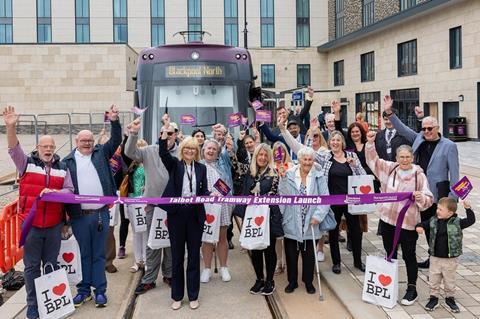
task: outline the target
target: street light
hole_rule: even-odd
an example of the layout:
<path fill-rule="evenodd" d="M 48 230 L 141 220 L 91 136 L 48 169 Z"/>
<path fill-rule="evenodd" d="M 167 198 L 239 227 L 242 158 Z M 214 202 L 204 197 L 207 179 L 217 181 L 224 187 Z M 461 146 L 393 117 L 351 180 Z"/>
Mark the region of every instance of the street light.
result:
<path fill-rule="evenodd" d="M 248 49 L 248 45 L 247 32 L 248 34 L 247 27 L 247 17 L 246 0 L 244 0 L 244 32 L 243 30 L 244 36 L 244 48 L 247 49 Z"/>

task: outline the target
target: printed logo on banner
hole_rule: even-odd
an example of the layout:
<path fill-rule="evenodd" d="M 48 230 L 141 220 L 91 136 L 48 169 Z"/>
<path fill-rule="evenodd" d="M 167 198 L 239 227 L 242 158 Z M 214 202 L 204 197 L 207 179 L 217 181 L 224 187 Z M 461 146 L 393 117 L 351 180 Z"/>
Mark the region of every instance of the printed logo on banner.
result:
<path fill-rule="evenodd" d="M 144 207 L 140 206 L 138 206 L 134 208 L 135 213 L 134 217 L 136 222 L 136 225 L 139 227 L 146 225 L 146 217 L 143 210 L 144 210 Z"/>
<path fill-rule="evenodd" d="M 168 227 L 168 223 L 167 219 L 158 218 L 157 220 L 156 218 L 157 224 L 155 227 L 155 234 L 154 239 L 157 240 L 168 240 L 169 238 L 169 233 L 167 227 Z M 165 226 L 164 228 L 162 224 L 162 223 L 162 221 Z"/>
<path fill-rule="evenodd" d="M 252 217 L 248 217 L 246 220 L 245 234 L 245 238 L 255 238 L 263 236 L 263 227 L 261 227 L 265 219 L 263 215 L 262 216 Z"/>
<path fill-rule="evenodd" d="M 214 228 L 213 230 L 212 224 L 213 224 L 215 220 L 215 216 L 207 213 L 206 216 L 206 220 L 204 224 L 204 228 L 203 232 L 208 235 L 213 235 Z"/>
<path fill-rule="evenodd" d="M 62 268 L 66 271 L 67 275 L 74 275 L 77 273 L 76 269 L 76 265 L 72 264 L 75 258 L 75 253 L 71 252 L 66 252 L 62 254 L 62 259 L 66 262 L 64 263 L 58 262 L 58 266 Z"/>
<path fill-rule="evenodd" d="M 70 298 L 66 295 L 64 295 L 67 287 L 68 286 L 64 283 L 59 284 L 59 285 L 52 287 L 51 291 L 48 289 L 41 292 L 43 305 L 45 307 L 47 315 L 68 305 L 72 302 Z"/>
<path fill-rule="evenodd" d="M 370 271 L 366 276 L 367 280 L 366 285 L 366 293 L 375 295 L 375 296 L 383 298 L 390 300 L 391 296 L 389 292 L 389 286 L 392 282 L 392 277 L 384 274 L 378 274 L 374 271 Z"/>

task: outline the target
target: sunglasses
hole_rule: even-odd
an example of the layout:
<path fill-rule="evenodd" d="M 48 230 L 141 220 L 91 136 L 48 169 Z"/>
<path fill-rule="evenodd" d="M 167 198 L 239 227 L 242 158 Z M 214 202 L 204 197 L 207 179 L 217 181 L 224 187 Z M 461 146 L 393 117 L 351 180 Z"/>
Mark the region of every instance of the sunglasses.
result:
<path fill-rule="evenodd" d="M 320 135 L 318 134 L 314 134 L 313 137 L 315 138 L 319 138 Z"/>
<path fill-rule="evenodd" d="M 422 127 L 421 129 L 424 133 L 426 131 L 430 132 L 436 127 Z"/>
<path fill-rule="evenodd" d="M 175 133 L 173 132 L 166 132 L 167 134 L 167 136 L 171 136 Z M 162 131 L 162 133 L 163 133 L 163 132 Z"/>

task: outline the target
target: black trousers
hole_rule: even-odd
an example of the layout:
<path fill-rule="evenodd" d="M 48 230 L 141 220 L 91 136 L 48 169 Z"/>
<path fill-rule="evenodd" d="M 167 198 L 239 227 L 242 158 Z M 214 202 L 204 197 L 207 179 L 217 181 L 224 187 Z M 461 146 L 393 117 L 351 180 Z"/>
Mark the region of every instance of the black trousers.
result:
<path fill-rule="evenodd" d="M 300 253 L 302 260 L 302 281 L 307 285 L 311 285 L 313 281 L 314 273 L 315 259 L 314 255 L 315 251 L 312 240 L 308 240 L 303 242 L 298 242 L 295 240 L 284 238 L 285 258 L 286 256 L 287 273 L 288 283 L 297 283 L 298 273 L 298 257 Z"/>
<path fill-rule="evenodd" d="M 426 210 L 421 212 L 420 214 L 421 218 L 421 222 L 428 220 L 432 217 L 436 215 L 437 205 L 436 203 L 433 203 L 431 207 Z M 425 229 L 425 234 L 428 244 L 430 241 L 430 229 Z"/>
<path fill-rule="evenodd" d="M 128 235 L 129 225 L 129 219 L 125 218 L 125 207 L 122 203 L 120 206 L 120 216 L 121 220 L 120 221 L 119 234 L 120 246 L 125 248 L 126 244 L 126 240 Z"/>
<path fill-rule="evenodd" d="M 182 205 L 175 214 L 168 214 L 168 226 L 171 246 L 172 260 L 172 285 L 171 296 L 173 300 L 180 301 L 184 299 L 185 276 L 184 265 L 185 243 L 187 247 L 188 255 L 186 274 L 187 280 L 187 292 L 189 301 L 193 301 L 198 299 L 200 287 L 200 251 L 204 222 L 199 221 L 198 216 L 198 211 L 186 205 Z"/>
<path fill-rule="evenodd" d="M 270 245 L 266 249 L 260 250 L 251 250 L 251 257 L 252 263 L 258 280 L 264 280 L 264 259 L 265 257 L 266 277 L 266 281 L 272 281 L 274 276 L 275 269 L 277 261 L 277 257 L 275 249 L 276 238 L 272 236 L 270 238 Z"/>
<path fill-rule="evenodd" d="M 418 233 L 414 230 L 408 230 L 402 229 L 400 234 L 399 245 L 402 250 L 402 257 L 406 265 L 408 285 L 416 285 L 418 274 L 418 269 L 416 257 L 416 245 L 418 238 Z M 385 249 L 388 256 L 390 254 L 393 248 L 393 243 L 395 230 L 395 226 L 391 225 L 380 220 L 380 226 L 383 243 Z M 392 259 L 397 259 L 398 245 L 395 249 Z"/>
<path fill-rule="evenodd" d="M 348 213 L 348 205 L 338 205 L 336 206 L 331 206 L 334 213 L 337 224 L 335 229 L 329 231 L 329 240 L 331 256 L 333 264 L 340 264 L 341 260 L 338 237 L 339 233 L 339 227 L 343 214 L 345 217 L 346 221 L 352 243 L 353 256 L 355 265 L 360 265 L 362 261 L 361 260 L 362 234 L 360 229 L 359 216 Z"/>

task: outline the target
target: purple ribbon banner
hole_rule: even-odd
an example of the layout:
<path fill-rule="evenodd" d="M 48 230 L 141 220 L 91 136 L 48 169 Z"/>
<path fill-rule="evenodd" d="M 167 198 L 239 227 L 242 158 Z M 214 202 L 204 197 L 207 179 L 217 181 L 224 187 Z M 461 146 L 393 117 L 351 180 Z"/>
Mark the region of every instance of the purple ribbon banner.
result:
<path fill-rule="evenodd" d="M 134 198 L 130 197 L 101 196 L 89 195 L 64 194 L 56 192 L 52 192 L 43 195 L 41 200 L 46 201 L 73 204 L 114 204 L 118 203 L 125 204 L 143 204 L 164 205 L 187 204 L 221 204 L 244 205 L 336 205 L 375 204 L 408 200 L 412 198 L 412 193 L 408 192 L 402 193 L 388 193 L 349 195 L 295 196 L 207 196 L 185 197 L 159 197 L 155 198 L 141 197 Z"/>

